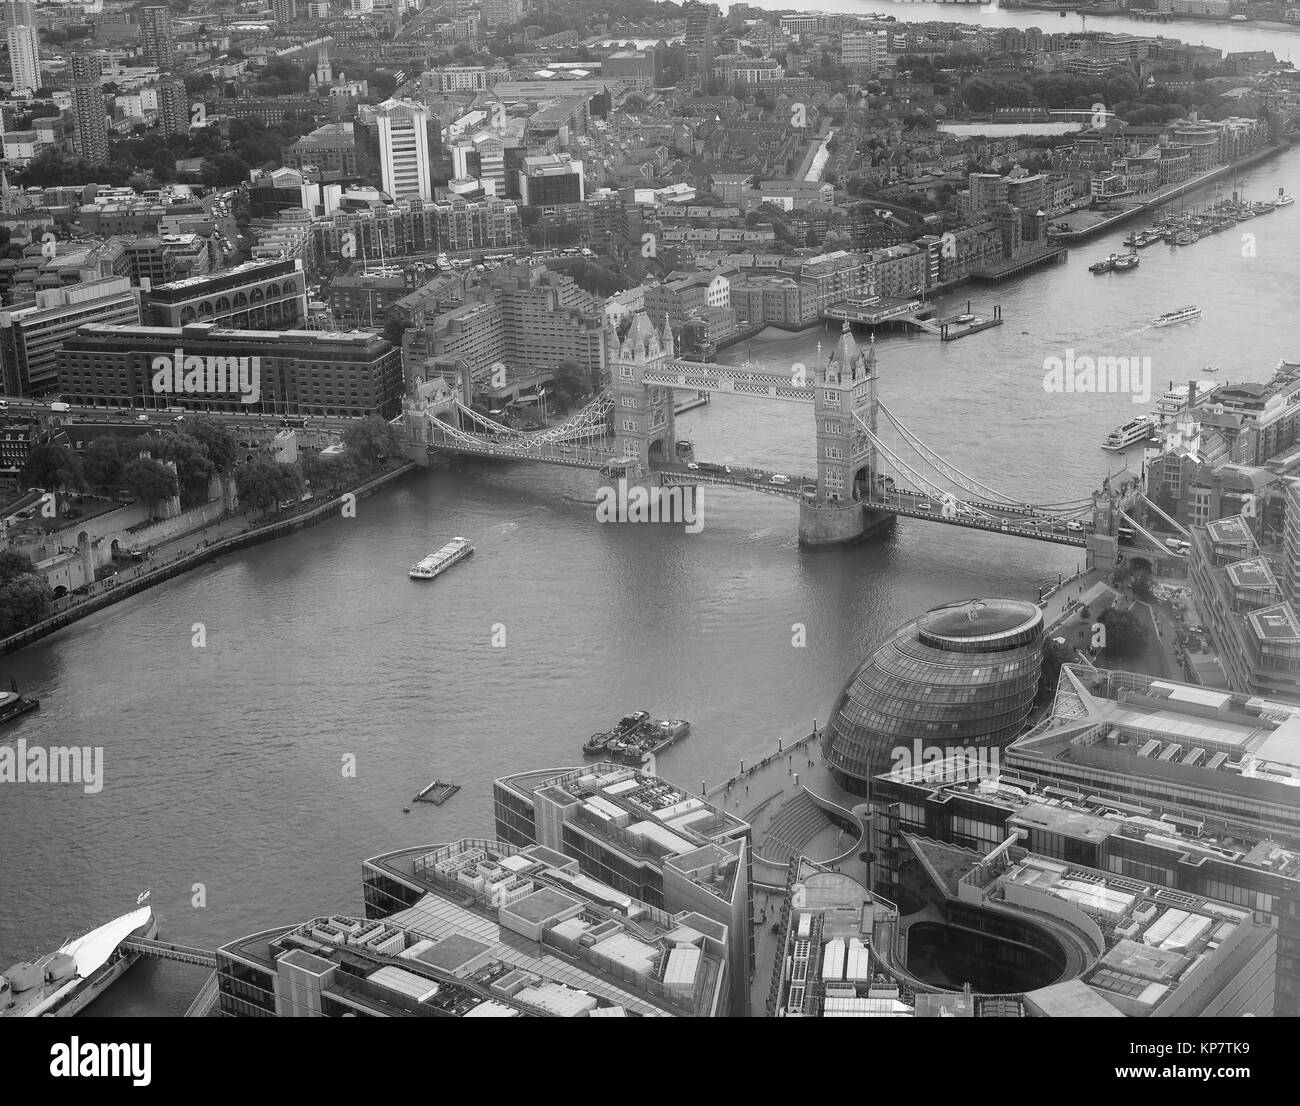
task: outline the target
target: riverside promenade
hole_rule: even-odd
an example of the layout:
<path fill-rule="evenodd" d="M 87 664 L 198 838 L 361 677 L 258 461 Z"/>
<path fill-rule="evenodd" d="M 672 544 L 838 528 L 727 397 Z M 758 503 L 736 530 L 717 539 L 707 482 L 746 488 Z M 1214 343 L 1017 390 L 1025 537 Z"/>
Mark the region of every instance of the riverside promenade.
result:
<path fill-rule="evenodd" d="M 410 461 L 308 510 L 269 522 L 254 520 L 247 510 L 231 515 L 155 547 L 147 561 L 129 566 L 110 579 L 96 581 L 85 596 L 65 596 L 53 603 L 53 613 L 42 621 L 0 641 L 0 656 L 12 653 L 91 614 L 227 554 L 312 526 L 338 514 L 349 495 L 361 500 L 418 470 L 417 464 Z"/>

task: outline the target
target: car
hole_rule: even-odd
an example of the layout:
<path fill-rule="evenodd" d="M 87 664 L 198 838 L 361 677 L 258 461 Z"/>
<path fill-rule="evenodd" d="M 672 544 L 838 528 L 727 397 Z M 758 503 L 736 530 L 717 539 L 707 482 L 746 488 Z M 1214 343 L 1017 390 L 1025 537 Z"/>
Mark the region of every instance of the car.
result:
<path fill-rule="evenodd" d="M 182 414 L 174 417 L 172 421 L 175 423 L 180 423 L 184 421 L 186 416 Z"/>
<path fill-rule="evenodd" d="M 687 464 L 687 469 L 693 471 L 698 471 L 700 467 L 698 463 L 692 461 Z"/>
<path fill-rule="evenodd" d="M 8 410 L 8 402 L 0 399 L 0 411 Z"/>
<path fill-rule="evenodd" d="M 141 422 L 150 422 L 150 416 L 146 413 L 141 413 L 136 416 L 136 421 Z"/>
<path fill-rule="evenodd" d="M 1084 526 L 1076 521 L 1072 520 L 1067 523 L 1067 531 L 1080 532 L 1084 530 Z"/>
<path fill-rule="evenodd" d="M 933 508 L 933 504 L 928 501 L 921 501 L 916 504 L 916 509 L 919 511 L 931 511 Z"/>
<path fill-rule="evenodd" d="M 771 474 L 770 483 L 778 485 L 787 485 L 791 482 L 789 476 L 779 473 Z"/>

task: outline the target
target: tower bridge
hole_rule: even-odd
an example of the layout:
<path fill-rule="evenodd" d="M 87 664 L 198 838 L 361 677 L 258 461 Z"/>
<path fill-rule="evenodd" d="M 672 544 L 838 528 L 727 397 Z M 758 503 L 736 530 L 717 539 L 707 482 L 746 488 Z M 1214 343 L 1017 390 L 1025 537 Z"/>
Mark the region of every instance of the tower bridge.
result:
<path fill-rule="evenodd" d="M 776 372 L 762 366 L 692 362 L 677 357 L 671 327 L 656 330 L 645 312 L 639 312 L 621 340 L 610 330 L 609 389 L 561 424 L 530 433 L 511 428 L 471 408 L 466 390 L 435 407 L 408 407 L 403 416 L 409 447 L 422 454 L 452 453 L 590 469 L 643 486 L 707 485 L 755 491 L 788 499 L 798 504 L 800 539 L 806 546 L 850 542 L 890 525 L 899 517 L 1081 548 L 1101 566 L 1115 562 L 1118 531 L 1137 495 L 1131 487 L 1113 488 L 1110 481 L 1091 495 L 1055 503 L 1025 503 L 960 470 L 908 429 L 878 396 L 879 377 L 874 341 L 862 352 L 845 319 L 838 343 L 824 363 Z M 816 469 L 804 475 L 779 473 L 742 464 L 684 463 L 677 455 L 674 390 L 720 393 L 811 407 Z"/>

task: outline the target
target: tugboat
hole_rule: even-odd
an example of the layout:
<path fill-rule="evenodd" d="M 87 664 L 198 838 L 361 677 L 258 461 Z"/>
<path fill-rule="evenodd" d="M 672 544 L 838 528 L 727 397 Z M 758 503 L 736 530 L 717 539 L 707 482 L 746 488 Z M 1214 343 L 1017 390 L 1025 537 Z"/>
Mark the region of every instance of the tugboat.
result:
<path fill-rule="evenodd" d="M 1294 204 L 1295 200 L 1294 196 L 1286 192 L 1283 188 L 1279 188 L 1277 198 L 1275 202 L 1275 207 L 1282 207 Z"/>
<path fill-rule="evenodd" d="M 606 732 L 593 734 L 583 746 L 583 755 L 594 756 L 599 755 L 607 751 L 613 742 L 629 735 L 644 723 L 651 719 L 647 711 L 637 711 L 623 717 L 614 729 Z"/>
<path fill-rule="evenodd" d="M 1115 271 L 1128 271 L 1137 267 L 1141 261 L 1139 257 L 1135 252 L 1124 256 L 1118 257 L 1115 261 L 1113 267 Z"/>
<path fill-rule="evenodd" d="M 1089 271 L 1095 274 L 1107 273 L 1115 269 L 1117 260 L 1120 255 L 1112 254 L 1108 257 L 1089 266 Z"/>
<path fill-rule="evenodd" d="M 19 694 L 16 680 L 11 679 L 11 690 L 7 692 L 0 692 L 0 726 L 16 719 L 21 715 L 39 708 L 41 702 L 37 699 L 24 697 Z"/>

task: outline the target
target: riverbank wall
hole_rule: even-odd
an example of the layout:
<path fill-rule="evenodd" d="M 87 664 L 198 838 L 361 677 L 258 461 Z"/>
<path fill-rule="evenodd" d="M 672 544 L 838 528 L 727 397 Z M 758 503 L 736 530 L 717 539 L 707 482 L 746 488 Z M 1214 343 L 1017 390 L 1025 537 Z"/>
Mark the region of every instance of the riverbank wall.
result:
<path fill-rule="evenodd" d="M 220 541 L 131 579 L 125 580 L 99 595 L 90 597 L 63 611 L 0 641 L 0 657 L 14 652 L 85 617 L 227 554 L 307 528 L 339 513 L 348 496 L 363 499 L 418 470 L 413 462 L 371 479 L 358 487 L 300 515 L 262 525 Z"/>

